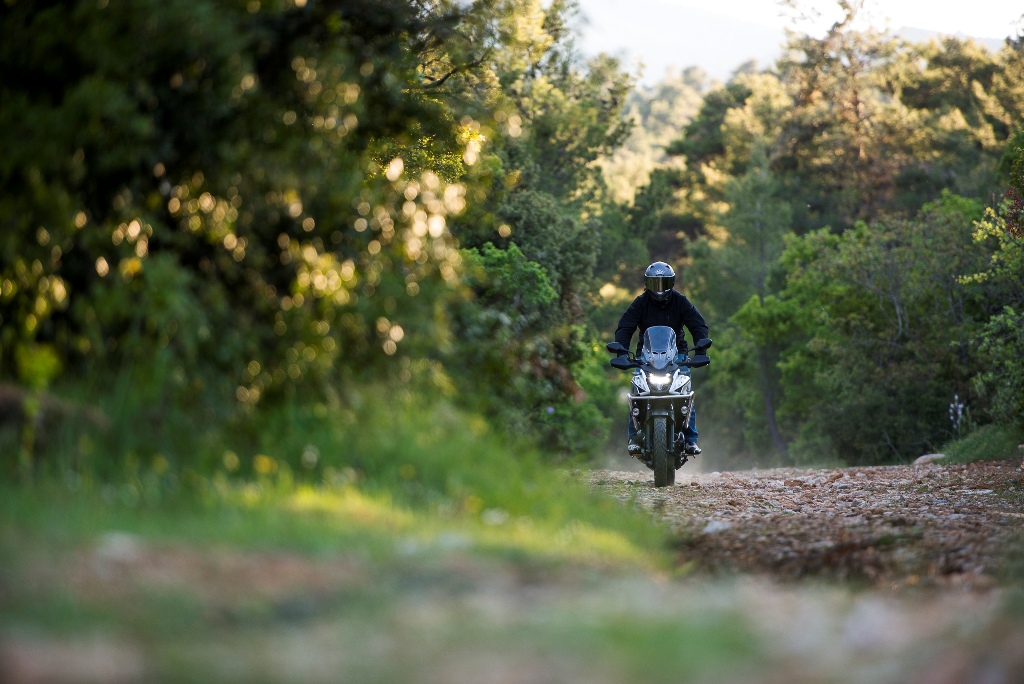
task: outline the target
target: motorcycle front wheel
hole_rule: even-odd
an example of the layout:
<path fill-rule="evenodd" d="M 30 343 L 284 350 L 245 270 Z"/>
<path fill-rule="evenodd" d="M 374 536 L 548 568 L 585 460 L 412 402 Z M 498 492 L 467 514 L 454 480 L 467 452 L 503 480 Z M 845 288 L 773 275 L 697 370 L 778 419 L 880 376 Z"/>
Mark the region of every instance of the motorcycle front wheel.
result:
<path fill-rule="evenodd" d="M 663 416 L 657 416 L 653 418 L 652 435 L 652 457 L 655 487 L 662 487 L 674 484 L 675 476 L 674 464 L 669 457 L 669 433 L 667 425 L 667 418 Z"/>

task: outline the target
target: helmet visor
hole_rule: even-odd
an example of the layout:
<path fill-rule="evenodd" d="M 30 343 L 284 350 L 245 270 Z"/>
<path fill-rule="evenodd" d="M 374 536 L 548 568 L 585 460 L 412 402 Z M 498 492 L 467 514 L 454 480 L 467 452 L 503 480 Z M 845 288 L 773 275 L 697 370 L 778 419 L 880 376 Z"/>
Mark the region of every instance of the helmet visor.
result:
<path fill-rule="evenodd" d="M 674 288 L 675 282 L 675 275 L 669 276 L 645 276 L 645 286 L 648 291 L 657 294 L 663 293 Z"/>

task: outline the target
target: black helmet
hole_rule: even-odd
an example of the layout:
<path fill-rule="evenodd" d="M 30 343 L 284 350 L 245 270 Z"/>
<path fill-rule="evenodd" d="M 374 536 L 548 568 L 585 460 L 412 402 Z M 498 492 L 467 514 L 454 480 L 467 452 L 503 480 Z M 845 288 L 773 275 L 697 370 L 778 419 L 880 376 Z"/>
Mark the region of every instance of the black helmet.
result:
<path fill-rule="evenodd" d="M 655 301 L 662 302 L 667 301 L 675 284 L 675 273 L 670 265 L 659 261 L 651 264 L 645 271 L 645 288 L 651 295 Z"/>

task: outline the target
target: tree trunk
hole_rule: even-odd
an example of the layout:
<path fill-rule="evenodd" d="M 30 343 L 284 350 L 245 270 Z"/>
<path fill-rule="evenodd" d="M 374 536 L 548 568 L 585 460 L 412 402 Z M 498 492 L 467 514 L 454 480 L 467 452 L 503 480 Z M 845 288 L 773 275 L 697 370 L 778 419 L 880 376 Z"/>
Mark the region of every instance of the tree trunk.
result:
<path fill-rule="evenodd" d="M 773 446 L 781 453 L 785 455 L 788 451 L 788 447 L 778 428 L 776 417 L 775 401 L 769 361 L 767 351 L 763 348 L 758 351 L 758 357 L 762 382 L 762 390 L 765 407 L 766 420 Z"/>

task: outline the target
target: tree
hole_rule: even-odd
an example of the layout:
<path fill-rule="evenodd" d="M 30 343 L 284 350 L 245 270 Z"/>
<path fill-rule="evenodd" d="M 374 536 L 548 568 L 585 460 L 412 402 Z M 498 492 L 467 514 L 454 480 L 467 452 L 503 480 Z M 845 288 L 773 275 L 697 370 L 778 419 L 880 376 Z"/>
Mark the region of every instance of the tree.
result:
<path fill-rule="evenodd" d="M 687 274 L 688 288 L 694 297 L 714 320 L 730 323 L 715 326 L 729 367 L 728 373 L 715 374 L 708 389 L 714 396 L 741 407 L 750 425 L 764 425 L 767 429 L 768 444 L 781 454 L 786 454 L 787 446 L 777 424 L 776 409 L 779 390 L 776 364 L 779 340 L 741 328 L 732 318 L 751 298 L 760 303 L 772 292 L 770 280 L 783 249 L 783 238 L 791 229 L 792 211 L 787 201 L 781 197 L 781 185 L 770 170 L 764 148 L 756 145 L 745 174 L 727 183 L 723 193 L 730 210 L 720 218 L 726 232 L 724 239 L 714 242 L 703 240 L 693 247 L 694 262 Z M 763 444 L 760 434 L 750 434 L 750 441 L 757 446 Z"/>
<path fill-rule="evenodd" d="M 993 253 L 986 269 L 979 272 L 965 274 L 962 280 L 966 283 L 981 283 L 991 288 L 989 317 L 972 341 L 980 351 L 985 364 L 975 379 L 975 389 L 990 402 L 991 416 L 1000 422 L 1024 427 L 1024 396 L 1021 391 L 1024 381 L 1024 290 L 1024 128 L 1020 128 L 1007 146 L 999 169 L 1008 186 L 1005 197 L 998 210 L 990 208 L 982 221 L 976 223 L 975 242 L 991 245 Z"/>
<path fill-rule="evenodd" d="M 633 123 L 630 134 L 619 148 L 601 161 L 601 167 L 613 200 L 627 204 L 633 201 L 638 189 L 649 184 L 654 170 L 667 164 L 672 165 L 665 149 L 700 109 L 703 94 L 707 87 L 707 77 L 698 67 L 691 67 L 677 74 L 671 74 L 653 86 L 633 90 L 627 99 L 624 116 Z"/>
<path fill-rule="evenodd" d="M 712 322 L 719 351 L 703 405 L 723 423 L 744 428 L 715 436 L 738 450 L 784 453 L 796 461 L 827 452 L 856 463 L 900 458 L 941 441 L 949 386 L 969 398 L 976 417 L 987 421 L 995 387 L 971 390 L 970 378 L 984 367 L 979 326 L 998 314 L 997 339 L 1009 328 L 1003 309 L 1009 278 L 959 283 L 989 251 L 1001 259 L 1012 253 L 995 244 L 1010 234 L 996 229 L 976 245 L 965 239 L 979 213 L 955 197 L 990 203 L 996 200 L 996 163 L 1020 116 L 1022 72 L 1019 50 L 1010 45 L 994 56 L 968 40 L 949 39 L 916 46 L 886 35 L 855 30 L 859 2 L 837 2 L 841 15 L 822 37 L 792 33 L 776 68 L 760 72 L 746 70 L 706 96 L 697 114 L 668 148 L 685 168 L 672 212 L 661 225 L 687 226 L 693 237 L 680 245 L 662 230 L 652 243 L 676 245 L 675 259 L 686 264 L 686 286 Z M 778 227 L 763 253 L 741 233 L 756 224 L 743 217 L 771 215 L 773 203 L 782 218 L 766 223 Z M 863 382 L 865 367 L 878 369 L 876 385 Z M 1012 352 L 997 341 L 997 357 Z M 770 177 L 772 188 L 752 181 Z M 951 330 L 956 347 L 945 347 Z M 822 408 L 821 396 L 835 398 Z"/>
<path fill-rule="evenodd" d="M 445 221 L 465 208 L 466 185 L 442 181 L 460 175 L 467 143 L 461 118 L 486 108 L 487 76 L 479 73 L 477 47 L 491 55 L 508 31 L 487 19 L 508 10 L 508 3 L 481 2 L 469 7 L 443 2 L 190 3 L 141 0 L 129 4 L 18 2 L 0 16 L 0 86 L 3 156 L 0 167 L 3 254 L 0 259 L 1 372 L 10 378 L 15 348 L 52 343 L 67 368 L 150 369 L 163 375 L 157 384 L 189 397 L 216 388 L 218 406 L 226 393 L 246 404 L 307 384 L 331 392 L 337 381 L 361 368 L 389 368 L 386 357 L 445 339 L 432 303 L 457 281 L 458 256 Z"/>
<path fill-rule="evenodd" d="M 779 411 L 794 439 L 794 459 L 820 458 L 823 448 L 850 463 L 872 463 L 906 459 L 922 449 L 937 449 L 949 435 L 945 412 L 954 392 L 968 397 L 970 380 L 980 364 L 970 340 L 985 301 L 984 292 L 960 282 L 959 275 L 978 267 L 986 258 L 986 250 L 971 241 L 971 222 L 981 216 L 978 203 L 948 194 L 940 201 L 925 206 L 916 220 L 860 225 L 837 236 L 824 229 L 791 240 L 781 260 L 788 277 L 780 294 L 749 302 L 736 316 L 737 323 L 752 335 L 789 342 L 781 351 L 779 364 L 784 392 Z"/>

